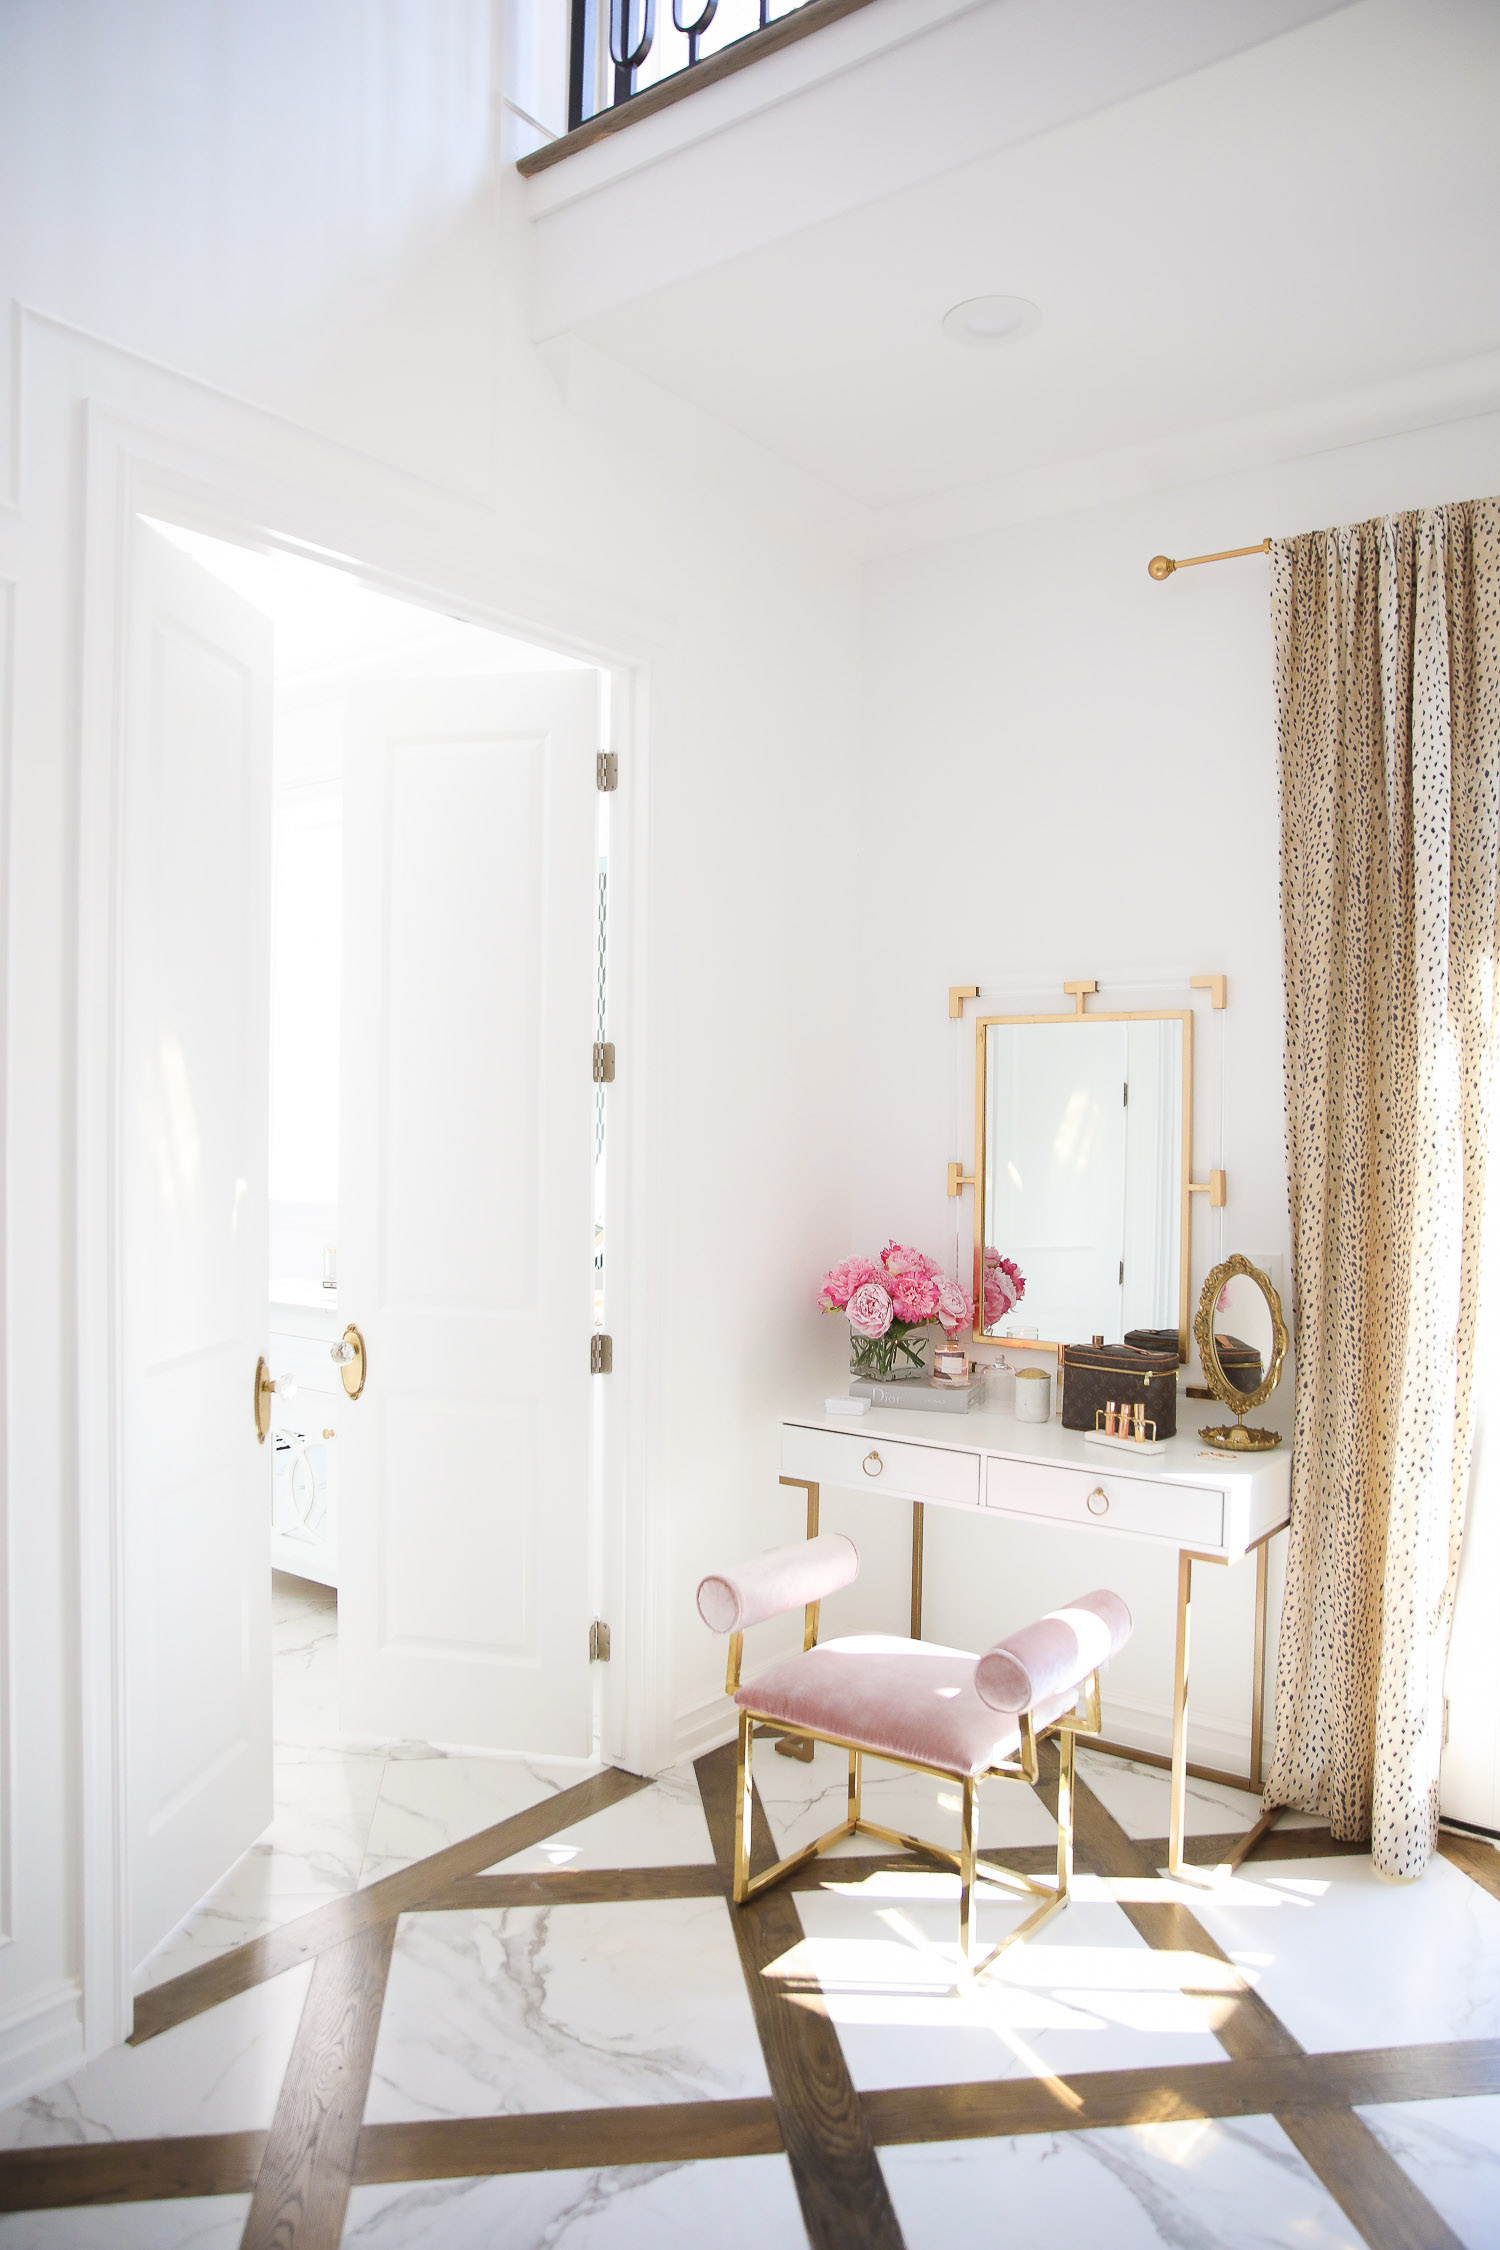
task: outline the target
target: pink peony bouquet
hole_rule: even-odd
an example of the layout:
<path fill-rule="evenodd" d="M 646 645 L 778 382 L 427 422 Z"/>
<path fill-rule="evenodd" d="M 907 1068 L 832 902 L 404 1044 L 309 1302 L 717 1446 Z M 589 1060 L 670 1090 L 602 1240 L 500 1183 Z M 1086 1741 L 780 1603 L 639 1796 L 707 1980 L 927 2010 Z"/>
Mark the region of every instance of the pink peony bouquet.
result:
<path fill-rule="evenodd" d="M 822 1311 L 846 1313 L 851 1331 L 851 1372 L 880 1381 L 924 1372 L 925 1330 L 936 1321 L 951 1340 L 973 1323 L 973 1304 L 968 1292 L 925 1254 L 890 1241 L 877 1261 L 858 1257 L 843 1261 L 825 1275 L 818 1300 Z"/>
<path fill-rule="evenodd" d="M 984 1252 L 984 1323 L 987 1330 L 997 1327 L 1015 1308 L 1025 1293 L 1025 1280 L 1018 1266 L 993 1248 L 987 1247 Z"/>

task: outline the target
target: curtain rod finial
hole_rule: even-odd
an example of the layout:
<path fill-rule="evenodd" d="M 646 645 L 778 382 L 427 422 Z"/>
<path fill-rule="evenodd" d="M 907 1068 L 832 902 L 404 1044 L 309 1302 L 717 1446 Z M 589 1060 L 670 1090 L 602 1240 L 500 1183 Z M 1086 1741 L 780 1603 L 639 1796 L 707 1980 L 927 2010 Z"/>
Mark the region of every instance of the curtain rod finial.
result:
<path fill-rule="evenodd" d="M 1153 580 L 1160 582 L 1165 580 L 1177 567 L 1174 561 L 1163 554 L 1152 557 L 1148 566 L 1149 574 Z"/>

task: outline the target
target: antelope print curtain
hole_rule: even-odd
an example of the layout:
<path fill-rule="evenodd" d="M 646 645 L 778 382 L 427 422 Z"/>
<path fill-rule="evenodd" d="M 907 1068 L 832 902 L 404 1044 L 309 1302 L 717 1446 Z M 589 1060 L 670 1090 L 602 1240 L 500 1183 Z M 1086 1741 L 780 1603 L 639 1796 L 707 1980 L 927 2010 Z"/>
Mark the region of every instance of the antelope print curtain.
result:
<path fill-rule="evenodd" d="M 1370 1838 L 1376 1868 L 1396 1879 L 1419 1875 L 1436 1843 L 1443 1678 L 1472 1446 L 1470 1415 L 1496 990 L 1497 852 L 1500 848 L 1500 498 L 1368 522 L 1273 544 L 1272 594 L 1278 697 L 1287 1118 L 1297 1351 L 1291 1523 L 1267 1801 L 1326 1815 L 1338 1839 Z"/>

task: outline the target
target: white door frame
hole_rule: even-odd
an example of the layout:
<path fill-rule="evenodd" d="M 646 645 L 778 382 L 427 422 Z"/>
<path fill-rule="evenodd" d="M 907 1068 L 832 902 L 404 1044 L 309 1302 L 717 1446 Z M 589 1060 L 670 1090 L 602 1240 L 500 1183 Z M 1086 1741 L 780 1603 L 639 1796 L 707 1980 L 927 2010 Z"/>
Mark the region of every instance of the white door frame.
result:
<path fill-rule="evenodd" d="M 611 670 L 620 784 L 611 815 L 611 1031 L 623 1062 L 612 1106 L 608 1318 L 617 1353 L 604 1404 L 601 1551 L 595 1567 L 618 1654 L 602 1684 L 602 1755 L 640 1771 L 654 1771 L 669 1753 L 669 1699 L 662 1638 L 654 1629 L 662 1537 L 649 1518 L 644 1340 L 650 1333 L 645 1144 L 649 1033 L 646 998 L 651 669 L 671 660 L 672 633 L 659 620 L 535 569 L 503 545 L 493 515 L 263 413 L 104 347 L 86 346 L 97 388 L 80 382 L 85 433 L 80 554 L 77 992 L 77 1389 L 82 1970 L 85 2051 L 95 2053 L 127 2036 L 132 2015 L 125 1830 L 125 1607 L 121 1563 L 118 1023 L 121 710 L 131 522 L 137 512 L 343 564 L 380 589 L 578 655 Z"/>

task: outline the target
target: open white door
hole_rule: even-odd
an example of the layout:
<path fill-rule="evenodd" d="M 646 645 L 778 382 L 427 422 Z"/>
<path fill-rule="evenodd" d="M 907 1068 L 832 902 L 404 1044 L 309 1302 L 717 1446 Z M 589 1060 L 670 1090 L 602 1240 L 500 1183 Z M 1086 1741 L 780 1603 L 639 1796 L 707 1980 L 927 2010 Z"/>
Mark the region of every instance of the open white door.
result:
<path fill-rule="evenodd" d="M 268 926 L 273 644 L 271 623 L 143 523 L 135 525 L 122 799 L 121 1310 L 120 1418 L 126 1598 L 126 1788 L 131 1955 L 138 1963 L 264 1829 L 272 1813 L 267 1455 L 254 1434 L 253 1385 L 267 1323 Z"/>
<path fill-rule="evenodd" d="M 591 672 L 557 672 L 397 684 L 350 703 L 346 725 L 339 1298 L 368 1351 L 365 1391 L 341 1416 L 340 1715 L 348 1732 L 497 1750 L 586 1756 L 592 1742 L 588 1642 L 592 1283 L 591 1160 L 597 681 Z"/>

